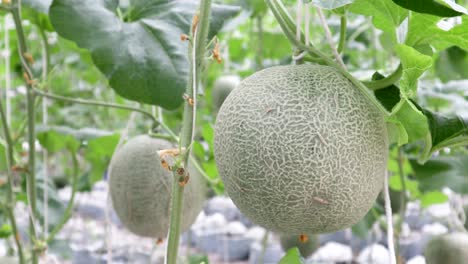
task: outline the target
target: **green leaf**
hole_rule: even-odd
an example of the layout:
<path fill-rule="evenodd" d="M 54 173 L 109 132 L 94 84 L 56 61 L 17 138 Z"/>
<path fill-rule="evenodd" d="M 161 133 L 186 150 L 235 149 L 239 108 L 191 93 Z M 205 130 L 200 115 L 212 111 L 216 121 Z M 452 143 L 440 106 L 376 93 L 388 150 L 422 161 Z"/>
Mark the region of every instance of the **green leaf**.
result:
<path fill-rule="evenodd" d="M 89 180 L 91 185 L 98 181 L 102 178 L 104 173 L 107 169 L 108 165 L 118 143 L 120 138 L 120 134 L 115 134 L 113 135 L 100 137 L 95 139 L 89 140 L 88 143 L 85 154 L 85 158 L 91 163 L 92 170 L 89 176 Z"/>
<path fill-rule="evenodd" d="M 428 119 L 430 131 L 430 142 L 426 147 L 425 152 L 419 161 L 425 161 L 430 158 L 431 154 L 445 147 L 465 146 L 468 145 L 468 118 L 464 118 L 457 116 L 447 117 L 441 114 L 429 111 L 430 110 L 424 110 L 424 113 Z"/>
<path fill-rule="evenodd" d="M 372 21 L 375 26 L 385 32 L 389 33 L 394 43 L 397 39 L 396 34 L 396 28 L 398 28 L 402 21 L 407 17 L 408 13 L 406 9 L 400 7 L 394 3 L 390 0 L 355 0 L 349 7 L 349 11 L 355 13 L 373 17 Z"/>
<path fill-rule="evenodd" d="M 418 181 L 413 180 L 405 178 L 405 184 L 406 190 L 410 193 L 412 197 L 419 197 L 420 195 L 419 185 Z M 389 179 L 389 186 L 392 190 L 397 191 L 402 191 L 403 187 L 401 180 L 401 177 L 398 175 L 392 175 Z"/>
<path fill-rule="evenodd" d="M 12 229 L 10 225 L 5 223 L 6 224 L 3 224 L 0 228 L 0 238 L 6 238 L 10 236 L 11 234 L 12 236 Z"/>
<path fill-rule="evenodd" d="M 457 80 L 468 79 L 468 58 L 467 51 L 463 50 L 456 46 L 452 46 L 446 50 L 442 51 L 436 61 L 436 69 L 437 75 L 441 80 L 443 82 L 447 82 L 451 80 Z"/>
<path fill-rule="evenodd" d="M 429 206 L 434 204 L 438 204 L 443 203 L 448 201 L 448 197 L 443 193 L 439 191 L 432 191 L 430 192 L 424 193 L 420 198 L 422 207 L 425 208 Z"/>
<path fill-rule="evenodd" d="M 50 9 L 50 19 L 57 32 L 63 37 L 75 42 L 81 47 L 90 50 L 95 64 L 109 80 L 110 86 L 119 94 L 125 98 L 143 103 L 162 106 L 167 109 L 176 109 L 183 101 L 183 95 L 187 83 L 188 73 L 187 42 L 180 42 L 180 35 L 189 33 L 192 18 L 199 2 L 188 0 L 173 1 L 161 0 L 147 0 L 131 1 L 130 14 L 126 17 L 127 21 L 123 21 L 117 14 L 117 1 L 73 0 L 54 0 Z M 221 5 L 213 5 L 211 24 L 211 36 L 222 28 L 223 22 L 238 14 L 239 8 Z"/>
<path fill-rule="evenodd" d="M 461 23 L 456 25 L 448 30 L 441 29 L 437 24 L 441 21 L 440 17 L 415 13 L 411 17 L 409 21 L 408 32 L 405 44 L 409 46 L 415 46 L 423 44 L 430 44 L 438 50 L 442 50 L 455 45 L 463 49 L 468 51 L 468 16 L 463 16 Z"/>
<path fill-rule="evenodd" d="M 188 264 L 209 264 L 209 260 L 207 256 L 205 255 L 191 255 L 189 256 L 188 257 Z"/>
<path fill-rule="evenodd" d="M 460 155 L 458 156 L 441 156 L 435 157 L 428 161 L 423 165 L 419 163 L 417 159 L 410 159 L 411 166 L 413 167 L 414 175 L 419 183 L 419 187 L 423 192 L 430 191 L 439 190 L 444 187 L 448 187 L 457 193 L 468 194 L 468 155 Z"/>
<path fill-rule="evenodd" d="M 308 2 L 310 2 L 317 6 L 318 6 L 325 9 L 335 9 L 351 3 L 355 0 L 312 0 Z"/>
<path fill-rule="evenodd" d="M 65 134 L 60 133 L 55 130 L 51 129 L 52 130 L 47 130 L 37 133 L 37 138 L 42 146 L 46 149 L 51 153 L 55 153 L 65 149 L 75 152 L 79 149 L 80 143 L 73 136 Z"/>
<path fill-rule="evenodd" d="M 389 111 L 391 111 L 396 104 L 401 100 L 400 96 L 400 92 L 399 88 L 395 85 L 393 85 L 380 89 L 374 90 L 374 93 L 376 97 L 383 106 Z M 375 72 L 372 78 L 372 80 L 379 80 L 384 78 L 386 76 L 384 76 L 377 72 Z"/>
<path fill-rule="evenodd" d="M 390 119 L 396 118 L 396 122 L 400 123 L 406 131 L 408 143 L 410 143 L 422 139 L 426 138 L 429 132 L 429 128 L 426 116 L 420 111 L 413 101 L 402 99 L 394 108 L 391 115 Z"/>
<path fill-rule="evenodd" d="M 23 6 L 23 10 L 22 15 L 23 19 L 28 19 L 34 24 L 43 29 L 49 31 L 54 31 L 53 27 L 48 16 L 49 8 L 53 0 L 23 0 L 22 2 Z"/>
<path fill-rule="evenodd" d="M 289 249 L 288 251 L 284 257 L 280 260 L 279 264 L 302 264 L 304 263 L 302 259 L 298 248 L 296 247 Z"/>
<path fill-rule="evenodd" d="M 464 14 L 468 14 L 466 9 L 452 1 L 448 0 L 445 0 L 446 6 L 436 1 L 432 0 L 391 0 L 400 6 L 413 11 L 420 13 L 424 13 L 438 16 L 443 17 L 449 17 L 458 16 Z"/>
<path fill-rule="evenodd" d="M 397 54 L 400 58 L 403 69 L 402 77 L 400 81 L 400 87 L 401 95 L 406 98 L 413 98 L 416 94 L 418 79 L 425 71 L 431 67 L 432 63 L 432 58 L 419 52 L 415 49 L 411 47 L 404 45 L 399 44 L 395 46 L 395 50 Z"/>

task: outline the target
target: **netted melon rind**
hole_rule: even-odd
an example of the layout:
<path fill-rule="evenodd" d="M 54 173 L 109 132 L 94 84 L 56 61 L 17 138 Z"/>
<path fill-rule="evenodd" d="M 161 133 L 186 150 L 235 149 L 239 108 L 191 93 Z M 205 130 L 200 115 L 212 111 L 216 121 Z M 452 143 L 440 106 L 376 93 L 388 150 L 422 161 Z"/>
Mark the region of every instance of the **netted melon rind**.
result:
<path fill-rule="evenodd" d="M 459 232 L 455 233 L 447 234 L 433 238 L 427 245 L 424 252 L 427 264 L 459 264 L 468 262 L 468 234 Z"/>
<path fill-rule="evenodd" d="M 274 67 L 258 72 L 246 79 L 228 96 L 217 116 L 214 147 L 217 166 L 227 192 L 238 207 L 248 218 L 270 230 L 280 233 L 289 234 L 309 233 L 314 234 L 332 232 L 349 227 L 356 223 L 369 211 L 382 188 L 387 164 L 388 148 L 385 120 L 378 110 L 355 86 L 333 68 L 324 66 L 301 65 Z"/>
<path fill-rule="evenodd" d="M 113 156 L 110 167 L 110 192 L 114 209 L 122 223 L 127 229 L 136 234 L 141 236 L 159 238 L 165 238 L 169 227 L 171 191 L 173 179 L 173 174 L 162 167 L 158 151 L 164 149 L 170 149 L 174 147 L 167 141 L 150 137 L 146 135 L 141 135 L 133 138 L 120 148 Z M 189 165 L 190 179 L 184 190 L 184 204 L 182 220 L 182 230 L 186 230 L 195 220 L 202 208 L 205 198 L 205 184 L 198 172 Z"/>

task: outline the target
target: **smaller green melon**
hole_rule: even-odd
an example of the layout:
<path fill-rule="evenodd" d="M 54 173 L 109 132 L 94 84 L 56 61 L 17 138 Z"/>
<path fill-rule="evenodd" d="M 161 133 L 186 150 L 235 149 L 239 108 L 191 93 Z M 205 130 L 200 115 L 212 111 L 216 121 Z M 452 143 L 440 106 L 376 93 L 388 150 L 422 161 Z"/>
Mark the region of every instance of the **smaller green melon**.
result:
<path fill-rule="evenodd" d="M 124 226 L 133 233 L 146 237 L 162 238 L 166 237 L 170 221 L 171 193 L 174 175 L 162 167 L 158 151 L 173 148 L 172 144 L 165 140 L 153 138 L 146 135 L 141 135 L 131 139 L 114 153 L 110 166 L 110 176 L 109 185 L 113 206 L 119 218 Z M 205 200 L 206 187 L 201 175 L 189 164 L 190 179 L 184 190 L 182 225 L 182 231 L 186 230 L 195 220 L 202 208 Z"/>
<path fill-rule="evenodd" d="M 219 112 L 218 111 L 225 100 L 232 90 L 234 90 L 241 81 L 239 76 L 235 75 L 226 75 L 218 78 L 215 82 L 213 86 L 212 95 L 212 105 L 215 112 Z"/>
<path fill-rule="evenodd" d="M 425 249 L 424 256 L 425 254 L 426 262 L 428 264 L 461 264 L 468 263 L 468 234 L 466 233 L 457 232 L 457 233 L 446 234 L 433 238 L 428 244 Z"/>
<path fill-rule="evenodd" d="M 290 249 L 296 247 L 298 248 L 300 253 L 301 253 L 302 257 L 306 258 L 313 254 L 318 248 L 319 246 L 319 237 L 316 235 L 308 235 L 307 238 L 308 238 L 306 242 L 304 242 L 300 241 L 300 235 L 280 235 L 280 243 L 284 251 L 286 252 Z"/>

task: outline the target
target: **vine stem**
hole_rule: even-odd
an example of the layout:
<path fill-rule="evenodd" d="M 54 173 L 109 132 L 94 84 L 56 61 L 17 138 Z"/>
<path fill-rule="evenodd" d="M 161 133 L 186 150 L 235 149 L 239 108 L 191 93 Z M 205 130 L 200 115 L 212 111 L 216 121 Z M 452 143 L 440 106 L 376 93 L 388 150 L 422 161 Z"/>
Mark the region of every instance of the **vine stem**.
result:
<path fill-rule="evenodd" d="M 28 201 L 28 205 L 30 213 L 30 231 L 31 239 L 34 244 L 37 240 L 37 235 L 35 226 L 36 202 L 37 198 L 36 193 L 35 164 L 35 98 L 32 85 L 34 78 L 31 70 L 30 70 L 27 58 L 25 57 L 28 52 L 25 34 L 22 26 L 21 11 L 21 2 L 15 0 L 16 8 L 11 9 L 11 11 L 16 29 L 19 49 L 19 55 L 24 72 L 24 77 L 26 82 L 27 92 L 26 98 L 27 102 L 28 130 L 28 174 L 26 185 Z M 32 264 L 38 264 L 38 255 L 35 249 L 32 252 Z"/>
<path fill-rule="evenodd" d="M 378 101 L 368 90 L 366 86 L 349 73 L 346 69 L 343 68 L 337 63 L 331 59 L 312 45 L 307 45 L 303 44 L 295 38 L 294 33 L 290 31 L 290 25 L 294 22 L 289 21 L 290 17 L 286 9 L 280 0 L 266 0 L 267 4 L 277 20 L 286 36 L 291 43 L 298 48 L 307 52 L 316 57 L 318 57 L 325 62 L 325 64 L 334 68 L 337 70 L 356 86 L 368 99 L 385 117 L 389 117 L 390 114 Z"/>
<path fill-rule="evenodd" d="M 81 99 L 75 98 L 71 98 L 50 93 L 37 89 L 33 89 L 34 94 L 44 97 L 56 100 L 81 104 L 88 105 L 100 106 L 104 107 L 113 108 L 138 112 L 148 117 L 152 120 L 154 124 L 158 124 L 159 122 L 157 120 L 151 113 L 136 107 L 134 107 L 123 105 L 91 100 Z"/>
<path fill-rule="evenodd" d="M 340 18 L 340 36 L 339 40 L 338 51 L 340 54 L 344 53 L 346 41 L 347 27 L 347 22 L 346 11 Z"/>
<path fill-rule="evenodd" d="M 13 174 L 12 169 L 14 161 L 13 152 L 13 144 L 7 119 L 4 111 L 2 103 L 0 99 L 0 114 L 3 126 L 4 134 L 6 142 L 7 147 L 6 151 L 8 184 L 7 189 L 7 203 L 6 207 L 12 230 L 17 248 L 18 252 L 19 262 L 20 264 L 24 264 L 25 262 L 22 246 L 19 235 L 17 227 L 16 219 L 14 215 L 15 201 L 15 194 L 13 188 L 14 181 L 13 180 Z"/>
<path fill-rule="evenodd" d="M 321 8 L 317 6 L 316 8 L 317 12 L 318 15 L 325 32 L 326 38 L 334 56 L 336 60 L 342 68 L 346 70 L 346 67 L 339 53 L 333 40 L 332 35 L 324 15 L 322 10 Z"/>
<path fill-rule="evenodd" d="M 48 203 L 48 199 L 49 195 L 47 186 L 49 177 L 49 167 L 48 169 L 49 161 L 49 155 L 48 151 L 44 147 L 43 151 L 43 173 L 44 177 L 43 190 L 43 197 L 44 213 L 43 234 L 45 240 L 48 235 L 49 229 L 48 224 L 49 226 Z M 43 28 L 39 26 L 39 32 L 41 37 L 43 49 L 42 54 L 42 81 L 46 81 L 48 75 L 50 62 L 50 55 L 48 42 L 46 33 Z M 45 127 L 48 123 L 48 111 L 47 106 L 48 102 L 47 98 L 43 98 L 42 103 L 42 123 Z"/>
<path fill-rule="evenodd" d="M 208 34 L 211 9 L 211 0 L 200 0 L 199 14 L 194 16 L 191 33 L 192 46 L 189 45 L 190 69 L 189 81 L 187 86 L 186 95 L 194 97 L 185 101 L 184 108 L 183 121 L 179 145 L 183 167 L 176 168 L 174 172 L 174 180 L 172 186 L 171 219 L 169 228 L 166 257 L 166 263 L 171 264 L 176 264 L 177 260 L 179 241 L 180 236 L 181 218 L 183 207 L 184 184 L 179 184 L 189 177 L 188 171 L 184 169 L 182 175 L 177 172 L 181 168 L 188 168 L 188 163 L 191 149 L 190 147 L 193 141 L 195 130 L 196 107 L 197 100 L 196 100 L 199 81 L 201 70 L 203 66 L 206 49 L 206 42 Z"/>
<path fill-rule="evenodd" d="M 390 263 L 392 264 L 396 264 L 395 246 L 394 243 L 394 234 L 393 225 L 392 212 L 390 196 L 389 191 L 388 177 L 388 173 L 387 170 L 384 176 L 384 188 L 383 188 L 385 203 L 385 209 L 387 225 L 387 242 L 389 250 Z"/>

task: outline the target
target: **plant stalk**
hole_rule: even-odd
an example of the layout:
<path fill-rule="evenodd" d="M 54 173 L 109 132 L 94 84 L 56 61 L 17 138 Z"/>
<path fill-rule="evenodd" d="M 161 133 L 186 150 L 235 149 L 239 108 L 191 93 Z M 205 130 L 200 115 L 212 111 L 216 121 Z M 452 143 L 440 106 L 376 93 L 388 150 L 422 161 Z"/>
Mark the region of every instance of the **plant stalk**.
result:
<path fill-rule="evenodd" d="M 7 147 L 6 151 L 7 167 L 7 175 L 8 179 L 7 188 L 7 204 L 6 206 L 7 212 L 14 237 L 18 252 L 19 262 L 20 264 L 24 264 L 25 262 L 22 246 L 19 235 L 17 227 L 16 219 L 14 214 L 15 202 L 15 194 L 13 188 L 14 181 L 12 169 L 14 161 L 13 151 L 13 144 L 6 116 L 4 111 L 2 103 L 0 99 L 0 116 L 2 121 L 4 133 L 5 138 Z"/>
<path fill-rule="evenodd" d="M 346 13 L 342 15 L 340 19 L 340 35 L 339 39 L 338 52 L 341 54 L 343 54 L 345 49 L 346 40 L 347 26 L 347 20 Z"/>
<path fill-rule="evenodd" d="M 201 71 L 203 66 L 206 49 L 206 42 L 208 34 L 211 9 L 211 0 L 200 0 L 200 6 L 198 16 L 194 21 L 191 32 L 192 45 L 189 49 L 190 63 L 190 72 L 189 81 L 187 85 L 186 94 L 190 100 L 186 100 L 184 107 L 183 121 L 179 145 L 180 150 L 185 149 L 180 160 L 184 163 L 183 168 L 188 168 L 187 164 L 189 159 L 191 147 L 194 136 L 194 127 L 196 115 L 197 90 Z M 181 177 L 188 177 L 188 173 L 185 169 L 183 175 L 180 175 L 175 171 L 172 190 L 171 217 L 168 236 L 166 259 L 166 264 L 176 264 L 177 260 L 181 223 L 181 219 L 183 207 L 184 184 L 179 184 Z"/>
<path fill-rule="evenodd" d="M 37 241 L 37 236 L 34 222 L 36 211 L 36 198 L 37 200 L 36 191 L 35 166 L 35 98 L 32 85 L 34 78 L 31 70 L 30 70 L 27 58 L 25 57 L 28 52 L 25 34 L 22 26 L 21 11 L 21 5 L 20 1 L 17 1 L 16 8 L 12 9 L 11 11 L 16 29 L 19 49 L 19 54 L 24 72 L 24 76 L 27 88 L 27 94 L 26 98 L 27 102 L 28 126 L 28 143 L 29 147 L 28 154 L 28 164 L 27 193 L 30 212 L 30 233 L 32 241 Z M 38 258 L 37 253 L 34 249 L 32 252 L 32 263 L 34 264 L 38 263 Z"/>
<path fill-rule="evenodd" d="M 152 120 L 154 124 L 158 124 L 158 122 L 154 116 L 151 113 L 136 107 L 134 107 L 123 105 L 98 101 L 88 100 L 85 99 L 71 98 L 50 93 L 37 89 L 33 89 L 33 92 L 37 95 L 48 98 L 56 100 L 81 104 L 99 106 L 113 108 L 126 110 L 138 112 L 148 117 Z"/>

